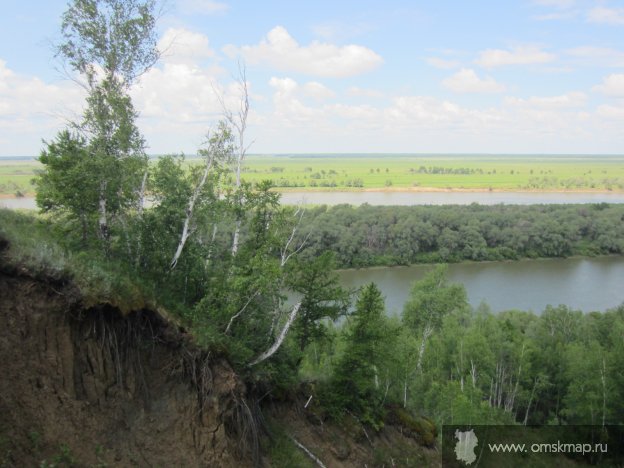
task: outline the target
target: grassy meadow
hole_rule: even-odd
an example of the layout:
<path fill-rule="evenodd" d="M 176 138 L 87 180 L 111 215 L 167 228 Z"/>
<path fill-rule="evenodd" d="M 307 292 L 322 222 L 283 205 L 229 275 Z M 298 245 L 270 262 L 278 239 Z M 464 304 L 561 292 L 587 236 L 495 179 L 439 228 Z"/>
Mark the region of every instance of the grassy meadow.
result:
<path fill-rule="evenodd" d="M 249 155 L 246 161 L 243 178 L 251 183 L 270 178 L 280 190 L 407 190 L 448 189 L 483 190 L 519 190 L 624 191 L 624 156 L 506 155 L 346 155 L 336 154 L 332 155 Z M 0 160 L 0 196 L 33 195 L 33 187 L 30 182 L 39 166 L 36 161 Z M 188 164 L 197 164 L 199 160 L 189 159 Z"/>

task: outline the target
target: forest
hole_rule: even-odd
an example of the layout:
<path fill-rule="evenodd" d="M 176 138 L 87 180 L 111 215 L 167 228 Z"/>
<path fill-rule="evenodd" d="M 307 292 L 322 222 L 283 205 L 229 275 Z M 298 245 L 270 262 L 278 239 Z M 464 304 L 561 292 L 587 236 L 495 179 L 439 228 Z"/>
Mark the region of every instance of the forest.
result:
<path fill-rule="evenodd" d="M 304 386 L 314 398 L 311 408 L 319 419 L 339 423 L 351 418 L 374 433 L 396 418 L 420 434 L 426 445 L 436 444 L 437 428 L 444 424 L 624 424 L 624 378 L 619 369 L 624 358 L 624 305 L 604 313 L 584 314 L 564 306 L 548 307 L 540 316 L 516 310 L 494 315 L 484 305 L 474 310 L 468 305 L 464 286 L 448 282 L 443 264 L 414 285 L 401 317 L 387 317 L 381 293 L 374 283 L 354 292 L 341 287 L 335 269 L 363 266 L 609 254 L 621 254 L 624 249 L 624 207 L 614 205 L 554 206 L 328 207 L 282 207 L 270 181 L 247 183 L 243 178 L 247 144 L 244 138 L 250 102 L 243 68 L 238 83 L 241 98 L 237 112 L 224 111 L 223 119 L 210 128 L 199 152 L 201 163 L 188 166 L 183 155 L 165 155 L 150 166 L 128 89 L 157 58 L 152 2 L 123 1 L 87 2 L 75 0 L 62 18 L 63 40 L 57 52 L 86 84 L 88 92 L 83 116 L 45 144 L 38 161 L 43 167 L 35 181 L 38 216 L 0 210 L 2 244 L 10 245 L 9 262 L 53 278 L 71 278 L 87 297 L 108 298 L 123 308 L 163 307 L 192 337 L 193 342 L 213 355 L 225 357 L 245 383 L 254 407 L 295 394 Z"/>
<path fill-rule="evenodd" d="M 335 253 L 338 265 L 342 268 L 354 268 L 382 265 L 406 265 L 416 263 L 427 263 L 494 260 L 547 257 L 587 256 L 621 254 L 624 250 L 624 209 L 621 205 L 600 203 L 591 205 L 509 205 L 487 206 L 474 204 L 465 206 L 389 206 L 383 207 L 364 205 L 357 207 L 347 205 L 313 207 L 307 213 L 299 233 L 301 241 L 305 240 L 305 254 L 315 257 L 328 250 Z"/>

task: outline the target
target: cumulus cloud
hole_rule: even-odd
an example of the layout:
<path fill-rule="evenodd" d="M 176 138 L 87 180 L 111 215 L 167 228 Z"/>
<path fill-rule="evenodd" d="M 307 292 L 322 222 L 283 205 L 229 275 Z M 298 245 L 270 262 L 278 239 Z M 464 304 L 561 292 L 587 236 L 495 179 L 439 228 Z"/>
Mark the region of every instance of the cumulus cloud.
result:
<path fill-rule="evenodd" d="M 624 8 L 610 8 L 599 6 L 589 10 L 587 18 L 588 21 L 594 23 L 601 23 L 615 25 L 624 25 Z"/>
<path fill-rule="evenodd" d="M 348 77 L 368 72 L 381 65 L 383 59 L 372 50 L 362 46 L 354 45 L 339 46 L 332 44 L 315 41 L 306 46 L 299 45 L 284 27 L 278 26 L 270 31 L 264 39 L 257 45 L 246 45 L 239 48 L 232 46 L 227 46 L 224 50 L 228 55 L 233 56 L 239 53 L 249 64 L 265 64 L 278 70 L 288 72 L 295 72 L 324 77 Z"/>
<path fill-rule="evenodd" d="M 491 68 L 508 65 L 521 65 L 540 64 L 550 62 L 556 58 L 555 55 L 544 51 L 537 47 L 530 46 L 524 47 L 517 47 L 510 50 L 494 49 L 488 49 L 480 53 L 479 57 L 476 61 L 476 63 L 486 68 Z"/>
<path fill-rule="evenodd" d="M 589 46 L 582 46 L 570 49 L 565 51 L 566 54 L 579 60 L 586 64 L 594 66 L 615 67 L 624 67 L 624 52 L 612 48 Z"/>
<path fill-rule="evenodd" d="M 611 74 L 604 78 L 602 84 L 594 86 L 591 90 L 597 92 L 610 96 L 615 97 L 624 97 L 624 74 Z"/>
<path fill-rule="evenodd" d="M 330 89 L 321 83 L 313 81 L 307 83 L 303 86 L 303 90 L 306 95 L 316 100 L 321 101 L 331 98 L 335 97 L 335 93 Z"/>
<path fill-rule="evenodd" d="M 162 61 L 169 63 L 195 63 L 204 59 L 215 57 L 215 52 L 209 45 L 209 40 L 206 35 L 183 28 L 168 28 L 158 42 L 158 48 L 162 54 Z"/>
<path fill-rule="evenodd" d="M 323 112 L 321 108 L 316 108 L 305 105 L 297 95 L 301 88 L 296 81 L 288 77 L 282 78 L 272 77 L 269 82 L 270 86 L 274 88 L 273 102 L 274 106 L 274 115 L 281 125 L 288 127 L 295 127 L 298 125 L 305 125 L 316 124 L 323 120 L 321 116 Z"/>
<path fill-rule="evenodd" d="M 426 62 L 430 65 L 436 68 L 443 69 L 451 69 L 456 68 L 460 66 L 460 62 L 455 60 L 451 60 L 434 57 L 426 57 Z"/>
<path fill-rule="evenodd" d="M 473 69 L 463 69 L 441 82 L 447 88 L 456 93 L 498 93 L 505 90 L 505 86 L 497 82 L 491 77 L 480 78 Z"/>
<path fill-rule="evenodd" d="M 508 105 L 527 108 L 528 107 L 544 109 L 561 109 L 576 108 L 584 106 L 587 100 L 587 96 L 581 92 L 571 92 L 566 94 L 557 96 L 539 97 L 533 96 L 527 99 L 512 97 L 505 98 L 504 103 Z"/>
<path fill-rule="evenodd" d="M 596 113 L 601 117 L 610 120 L 624 120 L 624 106 L 602 105 L 597 108 Z"/>
<path fill-rule="evenodd" d="M 384 93 L 378 90 L 369 88 L 365 88 L 354 86 L 352 86 L 347 89 L 347 95 L 352 96 L 359 97 L 376 98 L 380 98 L 384 96 Z"/>
<path fill-rule="evenodd" d="M 75 119 L 80 114 L 85 97 L 83 91 L 72 83 L 65 81 L 57 83 L 47 83 L 37 77 L 21 75 L 10 69 L 5 61 L 0 59 L 0 140 L 6 141 L 3 145 L 3 151 L 8 154 L 33 154 L 39 149 L 42 138 L 49 139 L 69 120 Z"/>
<path fill-rule="evenodd" d="M 159 42 L 159 48 L 165 52 L 162 62 L 142 76 L 138 84 L 131 92 L 136 107 L 141 110 L 142 119 L 160 119 L 164 122 L 174 120 L 187 123 L 200 122 L 206 123 L 222 110 L 214 88 L 223 71 L 214 61 L 215 53 L 209 46 L 209 40 L 206 35 L 183 28 L 171 28 L 166 30 Z M 221 91 L 225 96 L 227 90 Z"/>

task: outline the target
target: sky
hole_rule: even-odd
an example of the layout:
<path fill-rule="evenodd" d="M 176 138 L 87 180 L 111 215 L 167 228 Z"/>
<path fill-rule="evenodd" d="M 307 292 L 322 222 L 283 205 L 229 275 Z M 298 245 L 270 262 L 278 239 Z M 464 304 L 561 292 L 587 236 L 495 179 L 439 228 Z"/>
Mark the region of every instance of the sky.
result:
<path fill-rule="evenodd" d="M 130 91 L 140 116 L 138 122 L 151 154 L 178 153 L 194 154 L 223 114 L 222 103 L 235 110 L 240 94 L 237 78 L 240 64 L 244 64 L 251 103 L 247 141 L 252 142 L 249 153 L 509 153 L 624 154 L 624 1 L 607 0 L 405 1 L 289 1 L 169 0 L 163 6 L 157 25 L 162 58 Z M 54 53 L 54 45 L 60 42 L 60 21 L 68 3 L 54 0 L 5 0 L 0 18 L 0 156 L 35 155 L 70 121 L 80 119 L 85 97 Z"/>

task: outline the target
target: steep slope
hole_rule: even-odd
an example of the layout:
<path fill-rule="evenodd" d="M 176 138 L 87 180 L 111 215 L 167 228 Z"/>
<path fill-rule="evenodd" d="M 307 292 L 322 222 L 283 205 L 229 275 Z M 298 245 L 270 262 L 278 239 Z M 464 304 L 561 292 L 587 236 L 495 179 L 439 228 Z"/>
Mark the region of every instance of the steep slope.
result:
<path fill-rule="evenodd" d="M 124 316 L 112 306 L 106 305 L 83 309 L 76 291 L 68 284 L 52 283 L 5 271 L 0 276 L 0 360 L 2 368 L 0 383 L 0 465 L 37 466 L 42 462 L 87 465 L 132 466 L 238 466 L 252 464 L 249 451 L 245 451 L 239 426 L 246 416 L 245 388 L 225 360 L 211 357 L 193 347 L 183 333 L 151 311 L 137 311 Z"/>
<path fill-rule="evenodd" d="M 439 466 L 439 455 L 435 447 L 435 431 L 425 419 L 419 420 L 390 407 L 385 428 L 377 433 L 363 426 L 354 415 L 337 426 L 316 405 L 313 386 L 303 385 L 292 393 L 275 397 L 270 390 L 247 387 L 225 359 L 198 348 L 188 333 L 156 306 L 147 306 L 139 299 L 134 306 L 112 304 L 109 299 L 98 301 L 92 293 L 87 300 L 66 269 L 57 268 L 63 261 L 51 256 L 42 259 L 0 237 L 0 466 L 181 466 L 188 467 L 305 466 L 350 467 L 373 466 Z M 37 251 L 48 247 L 37 243 Z"/>

